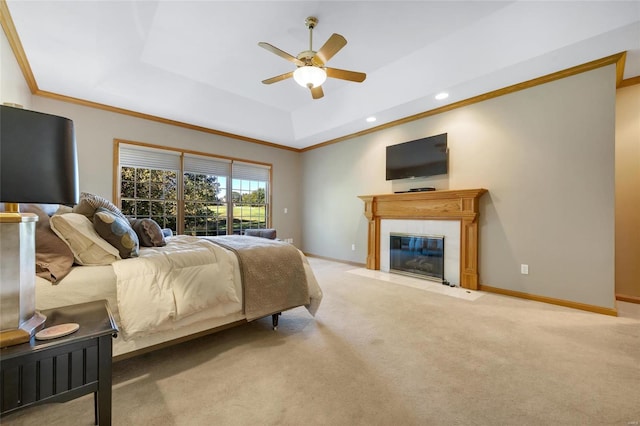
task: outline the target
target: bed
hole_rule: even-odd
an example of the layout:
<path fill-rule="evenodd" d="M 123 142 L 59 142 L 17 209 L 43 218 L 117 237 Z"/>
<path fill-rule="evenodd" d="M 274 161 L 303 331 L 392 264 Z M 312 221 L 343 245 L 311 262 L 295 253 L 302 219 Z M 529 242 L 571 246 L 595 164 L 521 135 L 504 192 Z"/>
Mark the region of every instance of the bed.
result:
<path fill-rule="evenodd" d="M 30 210 L 40 216 L 36 231 L 36 308 L 40 310 L 101 299 L 107 300 L 119 328 L 118 337 L 114 340 L 113 357 L 118 360 L 265 317 L 272 317 L 276 328 L 278 315 L 287 310 L 303 306 L 314 316 L 322 299 L 322 292 L 304 254 L 292 245 L 281 241 L 251 236 L 198 237 L 179 235 L 163 238 L 163 244 L 149 247 L 137 246 L 134 255 L 127 256 L 119 242 L 125 241 L 124 250 L 130 250 L 122 234 L 117 242 L 104 233 L 97 234 L 99 220 L 90 221 L 77 206 L 71 211 L 54 211 L 51 216 L 38 209 Z M 56 268 L 60 260 L 43 259 L 43 236 L 46 232 L 48 239 L 58 244 L 62 241 L 72 254 L 71 264 L 61 272 Z M 100 208 L 94 208 L 91 213 L 97 216 Z M 70 242 L 80 237 L 84 240 Z"/>

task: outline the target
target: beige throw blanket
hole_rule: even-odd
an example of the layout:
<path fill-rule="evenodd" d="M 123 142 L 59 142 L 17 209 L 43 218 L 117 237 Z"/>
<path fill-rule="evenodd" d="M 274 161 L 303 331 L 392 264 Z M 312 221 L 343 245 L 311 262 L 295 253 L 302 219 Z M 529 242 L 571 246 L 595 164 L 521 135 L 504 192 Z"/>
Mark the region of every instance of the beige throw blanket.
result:
<path fill-rule="evenodd" d="M 310 301 L 308 284 L 301 256 L 297 248 L 289 244 L 278 241 L 256 237 L 231 235 L 227 236 L 210 237 L 206 239 L 236 253 L 240 266 L 244 296 L 243 298 L 245 315 L 249 321 L 299 306 L 308 305 Z"/>

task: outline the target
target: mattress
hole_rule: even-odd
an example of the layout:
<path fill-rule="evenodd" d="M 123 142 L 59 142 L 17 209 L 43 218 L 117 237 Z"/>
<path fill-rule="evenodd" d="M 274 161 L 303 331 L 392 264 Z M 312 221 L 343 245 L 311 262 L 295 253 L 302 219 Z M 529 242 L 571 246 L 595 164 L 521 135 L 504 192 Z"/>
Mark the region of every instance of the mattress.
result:
<path fill-rule="evenodd" d="M 36 277 L 36 309 L 42 310 L 96 300 L 107 299 L 117 325 L 121 324 L 120 317 L 118 310 L 116 275 L 112 266 L 74 266 L 69 274 L 65 278 L 55 285 L 41 277 Z M 139 352 L 170 341 L 201 333 L 230 324 L 245 320 L 245 316 L 241 309 L 236 312 L 226 313 L 213 307 L 199 312 L 168 324 L 150 334 L 127 339 L 124 333 L 119 333 L 118 337 L 114 339 L 113 354 L 114 358 L 124 358 L 128 355 Z M 322 293 L 309 264 L 305 256 L 301 252 L 311 299 L 307 308 L 313 316 L 316 312 L 322 298 Z M 242 284 L 237 259 L 233 256 L 236 266 L 234 270 L 234 283 L 237 295 L 242 295 Z"/>
<path fill-rule="evenodd" d="M 103 299 L 107 299 L 117 325 L 121 323 L 118 308 L 117 298 L 116 275 L 112 265 L 104 266 L 74 266 L 71 271 L 65 278 L 55 285 L 41 277 L 36 277 L 36 309 L 40 310 Z M 120 333 L 114 341 L 113 352 L 114 357 L 189 335 L 244 319 L 245 317 L 241 310 L 226 314 L 214 308 L 201 311 L 175 322 L 166 324 L 159 329 L 148 335 L 138 336 L 134 339 L 127 339 L 124 333 Z M 242 295 L 241 281 L 236 259 L 234 283 L 237 294 Z"/>

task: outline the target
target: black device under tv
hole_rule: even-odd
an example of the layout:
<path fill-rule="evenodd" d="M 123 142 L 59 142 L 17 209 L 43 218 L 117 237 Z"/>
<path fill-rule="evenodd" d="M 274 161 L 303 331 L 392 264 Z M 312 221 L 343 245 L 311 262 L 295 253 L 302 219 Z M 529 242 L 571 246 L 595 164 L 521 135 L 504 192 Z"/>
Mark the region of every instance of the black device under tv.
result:
<path fill-rule="evenodd" d="M 420 192 L 434 191 L 437 189 L 434 187 L 422 187 L 420 188 L 412 188 L 408 190 L 402 191 L 395 191 L 395 193 L 401 193 Z"/>
<path fill-rule="evenodd" d="M 423 177 L 446 174 L 448 171 L 448 160 L 447 133 L 424 138 L 388 146 L 386 148 L 386 180 L 394 180 L 410 178 Z"/>

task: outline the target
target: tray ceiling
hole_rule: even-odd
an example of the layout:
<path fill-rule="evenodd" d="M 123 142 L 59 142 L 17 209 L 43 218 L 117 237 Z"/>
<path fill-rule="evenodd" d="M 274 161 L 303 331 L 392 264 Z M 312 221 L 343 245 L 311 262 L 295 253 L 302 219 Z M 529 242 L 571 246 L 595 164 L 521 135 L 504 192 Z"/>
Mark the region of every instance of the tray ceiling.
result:
<path fill-rule="evenodd" d="M 304 148 L 465 99 L 625 51 L 627 55 L 624 79 L 640 76 L 640 1 L 407 1 L 41 1 L 8 1 L 7 6 L 39 90 L 295 148 Z M 308 48 L 308 32 L 304 24 L 306 16 L 316 16 L 319 22 L 313 33 L 314 49 L 318 49 L 333 32 L 342 34 L 349 43 L 327 63 L 332 67 L 366 72 L 367 78 L 362 84 L 330 79 L 323 85 L 325 97 L 316 101 L 291 79 L 265 86 L 261 80 L 293 70 L 296 66 L 257 46 L 259 41 L 268 42 L 295 56 Z M 451 96 L 442 102 L 433 97 L 444 90 Z M 376 123 L 366 123 L 365 118 L 376 115 Z"/>

